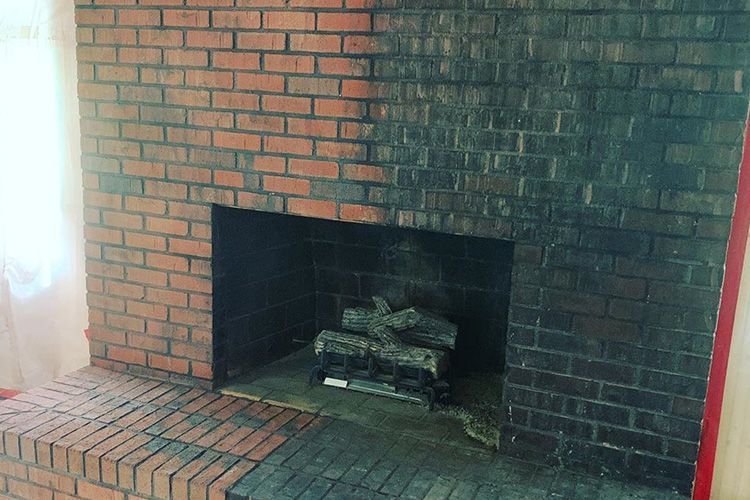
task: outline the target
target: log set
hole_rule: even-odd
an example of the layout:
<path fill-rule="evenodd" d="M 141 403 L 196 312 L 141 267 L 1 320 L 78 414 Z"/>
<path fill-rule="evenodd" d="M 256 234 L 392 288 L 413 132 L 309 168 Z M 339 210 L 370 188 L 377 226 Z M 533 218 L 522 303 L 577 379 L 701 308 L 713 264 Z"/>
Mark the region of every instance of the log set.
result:
<path fill-rule="evenodd" d="M 346 330 L 354 332 L 367 333 L 369 325 L 371 322 L 379 317 L 378 311 L 358 307 L 356 308 L 348 308 L 344 309 L 342 317 L 342 328 Z"/>
<path fill-rule="evenodd" d="M 375 310 L 363 308 L 346 308 L 343 313 L 342 326 L 344 330 L 365 333 L 374 337 L 379 337 L 383 327 L 388 327 L 396 332 L 396 336 L 402 341 L 411 344 L 430 348 L 449 349 L 454 349 L 458 330 L 456 325 L 430 312 L 417 307 L 413 307 L 396 312 L 383 314 L 384 309 L 380 307 Z"/>
<path fill-rule="evenodd" d="M 373 296 L 372 299 L 376 307 L 377 312 L 379 316 L 383 316 L 391 314 L 393 312 L 385 298 L 378 296 Z"/>
<path fill-rule="evenodd" d="M 457 334 L 457 326 L 438 316 L 419 308 L 413 307 L 375 318 L 368 326 L 368 333 L 384 326 L 389 327 L 395 331 L 401 340 L 408 343 L 425 347 L 447 349 L 454 350 Z"/>
<path fill-rule="evenodd" d="M 421 368 L 432 374 L 435 379 L 439 379 L 447 371 L 449 359 L 447 349 L 454 349 L 458 330 L 456 325 L 428 311 L 415 307 L 393 312 L 385 299 L 377 296 L 372 298 L 376 309 L 370 309 L 359 307 L 345 309 L 342 316 L 342 324 L 343 332 L 324 330 L 318 335 L 314 343 L 316 355 L 324 351 L 364 358 L 371 354 L 379 363 L 390 364 L 394 363 L 413 368 Z"/>
<path fill-rule="evenodd" d="M 374 338 L 378 338 L 382 342 L 387 345 L 396 346 L 401 345 L 402 343 L 401 339 L 397 336 L 393 329 L 387 326 L 383 325 L 384 326 L 378 326 L 370 330 L 369 335 Z"/>

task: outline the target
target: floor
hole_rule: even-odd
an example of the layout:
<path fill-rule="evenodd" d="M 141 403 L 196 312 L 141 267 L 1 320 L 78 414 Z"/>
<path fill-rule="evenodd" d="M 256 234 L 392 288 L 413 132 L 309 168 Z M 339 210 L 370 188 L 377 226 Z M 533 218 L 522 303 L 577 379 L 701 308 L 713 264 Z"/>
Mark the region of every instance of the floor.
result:
<path fill-rule="evenodd" d="M 83 487 L 112 488 L 129 496 L 182 499 L 188 490 L 191 498 L 266 499 L 348 499 L 369 498 L 460 499 L 661 499 L 682 497 L 669 492 L 512 460 L 494 452 L 444 439 L 426 439 L 417 428 L 388 429 L 338 417 L 327 417 L 270 404 L 88 367 L 47 385 L 0 402 L 0 429 L 5 445 L 0 461 L 68 475 L 72 479 L 69 494 L 78 495 Z M 20 486 L 18 481 L 4 475 L 0 466 L 0 497 L 14 493 L 3 489 L 2 484 Z M 377 410 L 362 406 L 358 411 L 364 415 Z"/>

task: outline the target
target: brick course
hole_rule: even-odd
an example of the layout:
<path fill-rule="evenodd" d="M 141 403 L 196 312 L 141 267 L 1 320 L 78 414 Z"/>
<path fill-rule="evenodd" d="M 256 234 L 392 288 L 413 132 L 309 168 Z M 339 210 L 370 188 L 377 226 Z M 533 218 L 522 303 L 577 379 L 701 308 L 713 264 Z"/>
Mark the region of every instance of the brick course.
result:
<path fill-rule="evenodd" d="M 174 1 L 142 6 L 126 0 L 76 0 L 92 359 L 94 365 L 180 381 L 212 382 L 212 332 L 204 314 L 187 314 L 186 305 L 211 303 L 209 204 L 223 205 L 511 239 L 517 241 L 506 371 L 504 449 L 510 453 L 597 471 L 603 468 L 687 489 L 692 476 L 726 242 L 747 105 L 748 6 L 731 0 L 610 3 L 593 0 L 551 1 L 306 0 L 255 2 L 240 0 Z"/>

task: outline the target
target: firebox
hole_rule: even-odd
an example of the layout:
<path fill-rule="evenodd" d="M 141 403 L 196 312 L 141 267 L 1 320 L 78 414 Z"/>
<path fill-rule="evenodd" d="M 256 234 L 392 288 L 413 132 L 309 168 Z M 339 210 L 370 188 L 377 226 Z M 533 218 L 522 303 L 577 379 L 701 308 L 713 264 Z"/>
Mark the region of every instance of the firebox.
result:
<path fill-rule="evenodd" d="M 349 307 L 369 307 L 373 296 L 382 296 L 395 310 L 415 306 L 442 316 L 459 326 L 455 349 L 451 354 L 449 375 L 455 378 L 480 373 L 499 375 L 504 365 L 513 247 L 513 243 L 505 240 L 446 234 L 414 229 L 345 222 L 230 208 L 213 205 L 213 242 L 214 288 L 213 317 L 217 377 L 225 380 L 284 357 L 311 343 L 318 332 L 324 329 L 339 329 L 343 310 Z"/>

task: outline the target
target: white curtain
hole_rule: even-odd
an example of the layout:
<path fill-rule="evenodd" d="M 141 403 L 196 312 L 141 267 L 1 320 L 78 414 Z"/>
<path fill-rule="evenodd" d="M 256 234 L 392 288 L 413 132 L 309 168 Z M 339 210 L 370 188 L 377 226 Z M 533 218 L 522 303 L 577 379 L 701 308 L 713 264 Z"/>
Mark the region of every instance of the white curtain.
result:
<path fill-rule="evenodd" d="M 88 347 L 83 332 L 86 325 L 84 258 L 78 105 L 76 94 L 74 0 L 0 0 L 0 388 L 27 389 L 88 364 Z"/>

